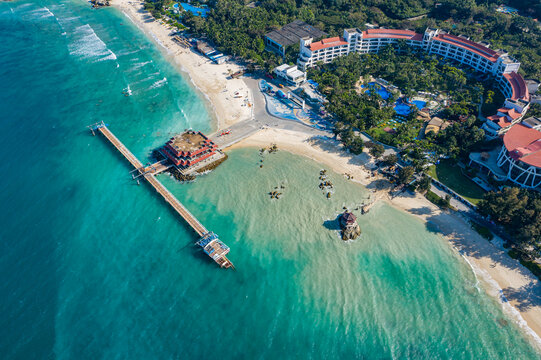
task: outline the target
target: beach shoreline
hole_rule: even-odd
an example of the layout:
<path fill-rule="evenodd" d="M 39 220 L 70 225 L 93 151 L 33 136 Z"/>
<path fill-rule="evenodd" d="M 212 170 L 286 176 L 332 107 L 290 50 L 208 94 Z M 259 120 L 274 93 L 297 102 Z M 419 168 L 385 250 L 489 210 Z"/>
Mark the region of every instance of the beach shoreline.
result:
<path fill-rule="evenodd" d="M 215 64 L 209 59 L 189 49 L 182 47 L 171 39 L 173 28 L 153 18 L 150 13 L 144 10 L 143 2 L 135 0 L 110 0 L 111 6 L 123 13 L 132 23 L 157 44 L 164 54 L 180 72 L 195 88 L 206 99 L 205 104 L 209 106 L 213 122 L 213 131 L 217 131 L 228 127 L 238 122 L 252 117 L 252 107 L 247 106 L 246 102 L 253 104 L 253 98 L 250 90 L 243 80 L 230 78 L 230 74 L 242 70 L 240 65 L 229 62 L 222 64 Z"/>
<path fill-rule="evenodd" d="M 372 176 L 370 171 L 365 169 L 363 165 L 369 165 L 373 161 L 368 154 L 353 155 L 345 151 L 339 142 L 330 138 L 326 139 L 297 131 L 270 128 L 264 129 L 234 145 L 227 149 L 252 147 L 253 148 L 266 148 L 272 143 L 276 144 L 280 150 L 303 156 L 328 167 L 338 174 L 349 174 L 351 181 L 363 186 L 372 191 L 374 202 L 382 201 L 402 211 L 409 213 L 427 226 L 435 227 L 455 253 L 462 258 L 471 269 L 487 294 L 496 300 L 506 314 L 513 319 L 537 348 L 541 351 L 541 307 L 535 293 L 541 291 L 541 285 L 538 279 L 528 270 L 474 231 L 464 218 L 449 211 L 442 211 L 420 194 L 400 196 L 393 198 L 389 197 L 387 181 L 380 175 Z M 532 293 L 529 296 L 523 292 L 527 290 Z"/>
<path fill-rule="evenodd" d="M 229 148 L 258 147 L 267 147 L 272 143 L 276 143 L 280 150 L 303 156 L 328 167 L 338 174 L 348 174 L 351 181 L 364 186 L 375 194 L 374 201 L 383 201 L 396 208 L 413 215 L 426 225 L 435 226 L 450 246 L 470 267 L 478 279 L 482 282 L 484 290 L 499 303 L 507 314 L 513 318 L 535 346 L 541 351 L 541 306 L 538 302 L 528 305 L 524 289 L 534 292 L 541 292 L 541 285 L 538 279 L 520 264 L 476 233 L 464 219 L 453 213 L 442 211 L 421 195 L 391 198 L 388 194 L 385 179 L 378 175 L 372 176 L 370 171 L 364 169 L 363 165 L 371 165 L 372 158 L 366 153 L 354 156 L 346 152 L 338 141 L 304 132 L 272 128 L 259 131 Z M 155 41 L 180 71 L 206 99 L 213 118 L 215 131 L 224 129 L 236 123 L 253 117 L 253 107 L 245 106 L 245 100 L 254 105 L 254 96 L 245 82 L 240 79 L 230 79 L 228 75 L 241 69 L 239 65 L 229 63 L 218 65 L 189 49 L 182 48 L 169 37 L 171 30 L 167 25 L 153 19 L 149 13 L 143 10 L 143 3 L 139 1 L 123 0 L 111 0 L 111 5 L 120 11 L 150 38 Z M 241 99 L 232 97 L 237 92 L 242 95 Z"/>

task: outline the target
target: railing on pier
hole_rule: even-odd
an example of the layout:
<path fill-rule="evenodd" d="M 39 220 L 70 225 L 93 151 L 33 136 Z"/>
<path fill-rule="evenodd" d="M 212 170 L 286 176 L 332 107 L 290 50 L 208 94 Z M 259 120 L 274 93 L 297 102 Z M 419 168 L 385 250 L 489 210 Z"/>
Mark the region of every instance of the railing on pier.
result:
<path fill-rule="evenodd" d="M 202 239 L 211 235 L 217 239 L 216 235 L 208 231 L 182 204 L 178 199 L 167 190 L 163 184 L 156 179 L 155 175 L 162 171 L 166 170 L 168 167 L 161 162 L 156 163 L 145 167 L 108 128 L 103 122 L 99 122 L 88 127 L 94 135 L 97 130 L 106 137 L 111 143 L 135 168 L 138 173 L 137 177 L 144 177 L 164 199 L 190 226 Z M 210 257 L 222 267 L 233 267 L 233 264 L 226 258 L 225 254 L 217 258 Z M 218 240 L 220 244 L 224 244 Z M 230 250 L 227 247 L 227 252 Z M 199 241 L 197 244 L 200 245 Z"/>

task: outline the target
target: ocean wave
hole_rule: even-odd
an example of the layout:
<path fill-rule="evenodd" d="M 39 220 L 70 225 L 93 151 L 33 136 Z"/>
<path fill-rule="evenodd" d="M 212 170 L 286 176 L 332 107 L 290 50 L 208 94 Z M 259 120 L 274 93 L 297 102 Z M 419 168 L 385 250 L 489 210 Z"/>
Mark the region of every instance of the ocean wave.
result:
<path fill-rule="evenodd" d="M 154 72 L 156 73 L 147 74 L 150 75 L 146 77 L 136 81 L 132 83 L 134 85 L 142 83 L 149 81 L 155 81 L 155 76 L 161 74 L 158 72 Z"/>
<path fill-rule="evenodd" d="M 62 23 L 67 23 L 72 22 L 81 18 L 82 17 L 75 16 L 71 16 L 73 17 L 58 18 L 58 21 Z"/>
<path fill-rule="evenodd" d="M 50 17 L 54 17 L 54 14 L 46 7 L 42 8 L 40 8 L 30 11 L 29 14 L 34 17 L 38 19 L 46 18 Z"/>
<path fill-rule="evenodd" d="M 540 349 L 541 347 L 541 339 L 533 329 L 531 329 L 518 310 L 510 304 L 503 292 L 503 290 L 497 282 L 492 278 L 490 274 L 475 264 L 469 261 L 464 251 L 453 246 L 469 266 L 474 274 L 476 281 L 475 287 L 480 292 L 478 275 L 482 277 L 483 281 L 493 292 L 498 292 L 496 297 L 503 311 L 514 320 L 515 324 L 521 328 Z"/>
<path fill-rule="evenodd" d="M 25 8 L 30 7 L 34 4 L 28 3 L 24 3 L 26 4 L 22 4 L 14 8 L 15 11 L 18 11 Z"/>
<path fill-rule="evenodd" d="M 142 67 L 150 63 L 152 63 L 152 60 L 147 61 L 134 64 L 129 70 L 131 72 L 141 68 Z"/>
<path fill-rule="evenodd" d="M 93 28 L 88 24 L 74 28 L 73 36 L 76 39 L 67 46 L 71 55 L 86 59 L 94 59 L 97 61 L 116 60 L 117 57 L 107 46 L 95 32 Z"/>
<path fill-rule="evenodd" d="M 167 83 L 167 78 L 164 77 L 164 78 L 155 82 L 149 89 L 154 89 L 162 87 L 163 85 Z"/>
<path fill-rule="evenodd" d="M 132 55 L 137 53 L 141 51 L 141 49 L 139 49 L 131 51 L 127 49 L 123 50 L 122 50 L 116 54 L 120 57 L 126 56 L 128 55 Z"/>
<path fill-rule="evenodd" d="M 117 56 L 110 50 L 109 49 L 110 54 L 109 55 L 99 59 L 100 60 L 96 60 L 99 61 L 116 60 L 117 60 Z"/>

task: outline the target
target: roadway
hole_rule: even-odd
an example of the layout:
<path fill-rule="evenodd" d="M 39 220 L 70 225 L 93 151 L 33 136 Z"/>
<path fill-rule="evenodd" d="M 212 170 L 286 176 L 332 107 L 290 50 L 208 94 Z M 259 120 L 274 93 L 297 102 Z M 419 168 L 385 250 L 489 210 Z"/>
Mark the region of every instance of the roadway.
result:
<path fill-rule="evenodd" d="M 301 132 L 316 136 L 333 136 L 328 132 L 322 131 L 314 128 L 300 121 L 278 118 L 271 115 L 267 112 L 265 98 L 260 90 L 259 85 L 260 78 L 250 77 L 242 78 L 249 88 L 253 97 L 253 114 L 251 118 L 240 121 L 229 127 L 231 131 L 229 134 L 220 136 L 219 135 L 223 129 L 221 129 L 209 137 L 222 149 L 224 149 L 254 134 L 258 131 L 267 128 L 274 128 Z"/>

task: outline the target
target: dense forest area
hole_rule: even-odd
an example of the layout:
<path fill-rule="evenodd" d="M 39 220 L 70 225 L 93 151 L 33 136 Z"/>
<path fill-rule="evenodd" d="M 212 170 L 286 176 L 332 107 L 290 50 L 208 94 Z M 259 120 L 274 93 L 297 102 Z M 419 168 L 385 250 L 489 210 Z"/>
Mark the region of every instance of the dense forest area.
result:
<path fill-rule="evenodd" d="M 494 11 L 501 1 L 493 0 L 445 0 L 441 1 L 427 0 L 401 0 L 395 1 L 363 0 L 261 0 L 256 2 L 245 0 L 212 0 L 201 2 L 209 5 L 212 10 L 206 20 L 185 12 L 177 18 L 194 33 L 208 36 L 222 51 L 248 59 L 268 69 L 279 61 L 273 54 L 264 51 L 263 37 L 265 33 L 299 18 L 333 35 L 341 35 L 343 28 L 358 27 L 363 29 L 367 22 L 394 28 L 407 28 L 422 32 L 428 27 L 437 27 L 455 34 L 464 34 L 477 41 L 484 40 L 490 42 L 493 48 L 502 48 L 522 62 L 521 72 L 527 77 L 541 78 L 541 26 L 532 18 L 541 18 L 541 3 L 535 0 L 511 0 L 508 5 L 518 7 L 522 15 L 506 15 Z M 170 1 L 164 0 L 145 0 L 146 6 L 156 17 Z M 292 46 L 287 61 L 294 61 L 299 48 Z"/>
<path fill-rule="evenodd" d="M 507 231 L 513 238 L 515 248 L 528 258 L 533 259 L 541 256 L 541 195 L 537 192 L 521 189 L 514 187 L 508 187 L 500 191 L 487 193 L 484 199 L 478 204 L 479 213 L 489 216 L 495 221 L 503 225 Z"/>

